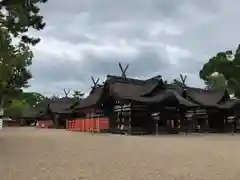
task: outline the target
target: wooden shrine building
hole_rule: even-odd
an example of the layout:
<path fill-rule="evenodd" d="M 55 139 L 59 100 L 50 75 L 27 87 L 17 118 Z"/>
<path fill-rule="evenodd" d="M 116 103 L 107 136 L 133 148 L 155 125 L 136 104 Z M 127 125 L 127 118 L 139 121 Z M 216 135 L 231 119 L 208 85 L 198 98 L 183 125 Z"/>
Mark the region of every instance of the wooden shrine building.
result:
<path fill-rule="evenodd" d="M 107 75 L 107 79 L 102 85 L 98 86 L 95 85 L 87 98 L 81 101 L 79 105 L 75 106 L 75 113 L 84 112 L 84 114 L 90 114 L 100 110 L 109 118 L 109 131 L 113 132 L 133 134 L 138 133 L 151 133 L 168 132 L 191 131 L 195 130 L 214 129 L 217 131 L 223 131 L 227 124 L 227 117 L 235 115 L 239 108 L 239 100 L 231 100 L 227 91 L 215 91 L 183 86 L 168 84 L 163 81 L 160 75 L 149 79 L 143 80 L 128 78 L 126 76 L 126 67 L 123 71 L 121 64 L 122 76 Z"/>

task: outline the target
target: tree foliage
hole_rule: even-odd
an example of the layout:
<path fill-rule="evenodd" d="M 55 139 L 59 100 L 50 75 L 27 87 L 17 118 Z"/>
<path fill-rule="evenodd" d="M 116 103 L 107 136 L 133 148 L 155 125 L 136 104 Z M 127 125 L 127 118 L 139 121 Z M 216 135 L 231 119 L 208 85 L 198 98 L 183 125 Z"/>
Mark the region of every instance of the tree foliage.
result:
<path fill-rule="evenodd" d="M 41 93 L 31 92 L 21 92 L 23 93 L 19 93 L 15 98 L 12 98 L 11 103 L 9 103 L 6 107 L 5 106 L 6 116 L 16 117 L 20 117 L 24 112 L 31 111 L 34 109 L 39 110 L 46 108 L 47 104 L 47 98 L 40 94 Z"/>
<path fill-rule="evenodd" d="M 31 73 L 30 72 L 27 68 L 32 63 L 32 59 L 33 55 L 29 47 L 22 43 L 17 44 L 19 45 L 14 45 L 11 43 L 11 39 L 8 33 L 5 33 L 5 37 L 3 40 L 4 43 L 0 52 L 0 94 L 10 95 L 10 96 L 14 95 L 21 90 L 22 87 L 27 87 L 28 80 L 32 77 Z"/>
<path fill-rule="evenodd" d="M 15 93 L 21 92 L 21 88 L 26 87 L 29 80 L 32 76 L 28 68 L 32 62 L 33 54 L 30 49 L 30 45 L 35 45 L 41 40 L 38 38 L 31 37 L 27 34 L 30 29 L 40 30 L 44 28 L 45 24 L 43 21 L 43 17 L 39 14 L 40 10 L 39 6 L 41 2 L 42 3 L 46 2 L 46 0 L 2 0 L 0 3 L 0 54 L 0 108 L 2 107 L 4 100 L 7 96 L 12 96 L 17 94 Z"/>
<path fill-rule="evenodd" d="M 18 99 L 23 100 L 27 103 L 32 107 L 35 107 L 36 106 L 47 99 L 46 97 L 39 93 L 35 92 L 23 92 L 25 93 L 21 93 L 18 98 Z"/>
<path fill-rule="evenodd" d="M 73 95 L 72 95 L 74 99 L 79 100 L 83 99 L 83 97 L 85 94 L 83 92 L 75 90 L 73 93 Z"/>
<path fill-rule="evenodd" d="M 227 82 L 225 78 L 222 74 L 215 74 L 217 75 L 212 75 L 207 78 L 207 81 L 205 81 L 206 87 L 206 89 L 215 90 L 223 90 L 228 89 L 227 84 Z"/>
<path fill-rule="evenodd" d="M 30 107 L 28 103 L 24 100 L 20 100 L 14 99 L 16 100 L 13 100 L 9 106 L 5 109 L 5 112 L 6 116 L 15 117 L 21 117 L 22 114 L 25 109 L 28 108 L 30 109 Z"/>
<path fill-rule="evenodd" d="M 209 83 L 212 74 L 216 72 L 222 75 L 223 75 L 226 80 L 227 87 L 236 95 L 234 96 L 240 97 L 240 53 L 239 55 L 240 49 L 240 45 L 239 45 L 235 53 L 229 50 L 224 52 L 220 52 L 216 54 L 217 55 L 211 58 L 210 58 L 208 62 L 204 64 L 203 68 L 202 69 L 199 74 L 200 78 L 204 80 L 207 83 Z"/>
<path fill-rule="evenodd" d="M 0 23 L 1 29 L 7 30 L 13 37 L 17 37 L 24 43 L 30 44 L 34 45 L 40 41 L 40 40 L 41 39 L 28 36 L 27 33 L 28 32 L 30 28 L 32 28 L 36 30 L 40 30 L 44 28 L 45 24 L 43 21 L 43 16 L 39 15 L 40 10 L 39 5 L 48 1 L 46 0 L 2 0 L 0 3 Z"/>

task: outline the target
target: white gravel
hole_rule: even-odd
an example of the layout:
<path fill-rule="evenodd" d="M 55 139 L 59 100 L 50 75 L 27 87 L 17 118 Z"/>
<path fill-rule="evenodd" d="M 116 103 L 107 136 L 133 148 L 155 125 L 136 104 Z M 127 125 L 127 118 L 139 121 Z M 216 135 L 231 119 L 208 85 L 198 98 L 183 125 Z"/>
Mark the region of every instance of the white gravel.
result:
<path fill-rule="evenodd" d="M 180 135 L 160 135 L 157 137 L 144 136 L 146 137 L 123 136 L 103 134 L 94 134 L 75 132 L 68 132 L 64 130 L 54 130 L 30 128 L 5 128 L 0 133 L 0 179 L 5 180 L 103 180 L 192 180 L 240 180 L 240 135 L 190 135 L 186 136 Z"/>

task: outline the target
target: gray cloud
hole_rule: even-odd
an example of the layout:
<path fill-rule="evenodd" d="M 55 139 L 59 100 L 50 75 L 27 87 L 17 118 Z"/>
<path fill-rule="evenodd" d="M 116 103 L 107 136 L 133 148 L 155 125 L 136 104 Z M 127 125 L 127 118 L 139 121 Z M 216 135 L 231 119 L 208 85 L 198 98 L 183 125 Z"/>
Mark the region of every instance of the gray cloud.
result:
<path fill-rule="evenodd" d="M 203 86 L 203 82 L 198 77 L 198 72 L 206 61 L 218 51 L 229 49 L 234 49 L 238 43 L 238 33 L 240 28 L 237 24 L 240 13 L 238 9 L 240 3 L 234 0 L 230 3 L 223 0 L 212 0 L 208 1 L 188 0 L 177 1 L 173 0 L 151 0 L 147 1 L 143 0 L 122 1 L 110 0 L 90 0 L 86 1 L 80 0 L 74 0 L 70 2 L 61 0 L 52 0 L 41 7 L 42 12 L 47 22 L 45 30 L 38 32 L 33 32 L 32 35 L 39 35 L 42 39 L 41 43 L 34 48 L 35 56 L 31 69 L 34 77 L 30 82 L 31 86 L 30 90 L 38 91 L 46 94 L 57 93 L 62 93 L 61 88 L 69 87 L 70 88 L 88 91 L 92 84 L 90 79 L 91 75 L 95 77 L 100 77 L 102 82 L 106 74 L 121 74 L 120 70 L 117 63 L 130 64 L 127 74 L 133 77 L 148 77 L 159 74 L 169 81 L 174 78 L 178 78 L 180 73 L 188 74 L 188 85 L 199 86 Z"/>

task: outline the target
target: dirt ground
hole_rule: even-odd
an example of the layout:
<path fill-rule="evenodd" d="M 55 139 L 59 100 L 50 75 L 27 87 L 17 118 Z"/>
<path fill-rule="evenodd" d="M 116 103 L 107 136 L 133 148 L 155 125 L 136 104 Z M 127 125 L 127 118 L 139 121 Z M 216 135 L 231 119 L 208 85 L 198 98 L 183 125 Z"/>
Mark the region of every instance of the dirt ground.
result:
<path fill-rule="evenodd" d="M 5 180 L 103 180 L 180 180 L 240 180 L 240 135 L 190 135 L 186 136 L 180 135 L 161 135 L 157 137 L 143 136 L 124 136 L 104 134 L 94 134 L 75 132 L 68 132 L 65 130 L 53 130 L 30 128 L 5 128 L 0 133 L 0 179 Z"/>

